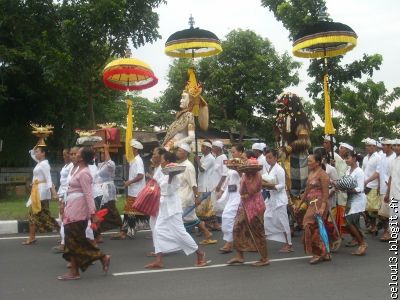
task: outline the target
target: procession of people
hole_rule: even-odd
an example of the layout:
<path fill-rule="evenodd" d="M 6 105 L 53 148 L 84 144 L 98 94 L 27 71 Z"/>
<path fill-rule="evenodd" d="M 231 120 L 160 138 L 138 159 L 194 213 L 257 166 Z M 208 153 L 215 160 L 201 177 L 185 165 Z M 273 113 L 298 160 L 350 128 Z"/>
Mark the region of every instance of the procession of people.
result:
<path fill-rule="evenodd" d="M 389 205 L 390 199 L 399 199 L 399 181 L 400 139 L 385 139 L 381 140 L 383 151 L 380 155 L 377 151 L 378 142 L 370 138 L 365 138 L 366 154 L 364 158 L 349 143 L 339 143 L 339 153 L 329 154 L 335 142 L 324 136 L 320 146 L 309 152 L 307 159 L 307 181 L 298 203 L 294 202 L 287 182 L 288 173 L 281 161 L 282 149 L 269 147 L 262 143 L 254 143 L 248 151 L 240 144 L 225 145 L 219 140 L 205 140 L 201 142 L 201 155 L 193 155 L 192 145 L 184 142 L 169 150 L 160 146 L 153 149 L 150 170 L 145 170 L 140 153 L 144 145 L 133 138 L 130 143 L 135 157 L 130 163 L 128 180 L 123 183 L 128 190 L 122 221 L 116 205 L 115 165 L 109 152 L 109 145 L 104 143 L 97 155 L 92 147 L 78 146 L 62 150 L 65 164 L 61 170 L 58 193 L 50 177 L 50 166 L 46 158 L 46 148 L 37 147 L 29 152 L 37 164 L 33 171 L 32 192 L 28 202 L 30 218 L 30 233 L 23 245 L 34 245 L 36 232 L 60 230 L 60 245 L 53 248 L 68 261 L 66 274 L 58 276 L 58 280 L 75 280 L 96 260 L 100 260 L 103 272 L 107 273 L 112 257 L 100 251 L 99 244 L 106 242 L 101 233 L 111 230 L 119 230 L 110 240 L 133 238 L 141 223 L 150 223 L 154 248 L 148 255 L 156 259 L 144 267 L 152 269 L 164 267 L 164 254 L 181 250 L 187 255 L 196 253 L 195 267 L 203 267 L 212 263 L 206 259 L 205 248 L 218 242 L 212 232 L 222 230 L 223 245 L 218 252 L 222 254 L 235 253 L 233 257 L 227 260 L 227 264 L 244 264 L 246 252 L 257 252 L 260 258 L 253 266 L 266 266 L 270 263 L 267 247 L 267 240 L 282 242 L 280 253 L 299 251 L 292 244 L 293 231 L 290 225 L 292 214 L 302 214 L 301 223 L 296 225 L 301 228 L 304 252 L 311 256 L 310 265 L 333 260 L 333 253 L 339 250 L 341 240 L 347 239 L 345 247 L 358 247 L 351 254 L 363 257 L 368 251 L 365 234 L 375 235 L 383 228 L 379 241 L 386 242 L 392 239 L 388 219 L 395 214 Z M 152 179 L 152 185 L 160 192 L 148 205 L 157 205 L 156 214 L 149 216 L 134 205 L 146 192 L 146 179 Z M 58 199 L 60 208 L 59 223 L 51 217 L 48 208 L 50 199 Z M 198 245 L 193 238 L 193 234 L 203 235 L 203 239 Z M 105 211 L 104 218 L 97 214 Z"/>

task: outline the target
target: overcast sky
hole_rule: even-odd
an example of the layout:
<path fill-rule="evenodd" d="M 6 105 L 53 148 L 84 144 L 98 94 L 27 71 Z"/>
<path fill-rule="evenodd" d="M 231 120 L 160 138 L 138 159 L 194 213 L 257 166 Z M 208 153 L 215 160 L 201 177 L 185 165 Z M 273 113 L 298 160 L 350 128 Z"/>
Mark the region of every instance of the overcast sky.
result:
<path fill-rule="evenodd" d="M 191 13 L 195 21 L 195 26 L 211 31 L 223 40 L 232 29 L 249 29 L 261 36 L 269 39 L 280 54 L 287 52 L 291 54 L 292 46 L 288 38 L 288 32 L 267 8 L 262 7 L 260 0 L 235 1 L 229 0 L 167 0 L 167 4 L 163 4 L 156 10 L 159 15 L 159 32 L 162 38 L 155 43 L 146 45 L 138 49 L 133 49 L 133 56 L 148 63 L 152 68 L 159 80 L 157 85 L 142 92 L 142 96 L 152 99 L 159 96 L 167 86 L 166 77 L 172 59 L 164 54 L 165 41 L 174 32 L 188 28 L 188 19 Z M 400 76 L 398 75 L 400 46 L 400 0 L 327 0 L 328 13 L 334 21 L 344 23 L 352 27 L 358 36 L 358 46 L 344 56 L 343 63 L 348 63 L 357 59 L 361 59 L 364 53 L 369 54 L 380 53 L 383 57 L 383 63 L 380 70 L 376 72 L 373 78 L 376 81 L 383 81 L 389 91 L 400 84 Z M 300 97 L 308 98 L 305 88 L 310 79 L 306 73 L 309 63 L 308 59 L 294 58 L 303 64 L 299 72 L 301 83 L 297 86 L 286 89 L 297 93 Z"/>

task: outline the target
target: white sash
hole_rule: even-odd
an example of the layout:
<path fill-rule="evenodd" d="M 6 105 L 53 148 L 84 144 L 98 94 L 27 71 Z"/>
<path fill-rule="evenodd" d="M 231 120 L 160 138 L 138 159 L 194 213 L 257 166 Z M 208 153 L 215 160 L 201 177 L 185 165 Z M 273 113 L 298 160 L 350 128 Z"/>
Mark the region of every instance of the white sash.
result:
<path fill-rule="evenodd" d="M 65 200 L 66 202 L 71 201 L 72 201 L 83 196 L 84 196 L 84 194 L 79 192 L 77 192 L 75 193 L 67 194 L 66 200 Z"/>

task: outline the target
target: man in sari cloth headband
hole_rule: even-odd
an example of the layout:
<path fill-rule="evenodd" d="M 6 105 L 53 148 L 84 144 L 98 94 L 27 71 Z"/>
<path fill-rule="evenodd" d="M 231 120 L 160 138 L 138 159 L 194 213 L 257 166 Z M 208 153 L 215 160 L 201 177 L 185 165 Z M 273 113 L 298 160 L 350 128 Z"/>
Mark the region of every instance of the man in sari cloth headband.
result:
<path fill-rule="evenodd" d="M 145 187 L 145 174 L 143 161 L 138 152 L 143 149 L 143 145 L 139 141 L 132 139 L 130 143 L 133 151 L 134 157 L 133 161 L 130 162 L 129 173 L 129 179 L 125 181 L 124 186 L 128 188 L 128 194 L 125 205 L 123 223 L 120 233 L 111 237 L 111 239 L 117 240 L 122 238 L 122 240 L 126 239 L 129 231 L 131 236 L 135 235 L 138 223 L 148 223 L 149 217 L 143 214 L 136 210 L 132 207 L 135 201 L 137 196 L 141 190 Z"/>
<path fill-rule="evenodd" d="M 384 201 L 384 199 L 388 187 L 388 183 L 390 175 L 390 167 L 393 163 L 396 157 L 396 153 L 393 151 L 392 146 L 393 140 L 386 139 L 381 141 L 383 154 L 381 157 L 378 167 L 379 180 L 380 182 L 379 189 L 381 201 L 381 205 L 378 214 L 383 224 L 384 233 L 380 239 L 382 242 L 386 242 L 390 240 L 389 224 L 390 210 L 389 204 Z"/>
<path fill-rule="evenodd" d="M 194 204 L 199 205 L 199 197 L 197 188 L 196 177 L 195 169 L 193 165 L 188 159 L 188 157 L 191 152 L 191 147 L 187 144 L 184 143 L 179 145 L 176 153 L 177 157 L 177 162 L 179 166 L 184 166 L 186 167 L 184 172 L 178 175 L 180 183 L 179 187 L 177 191 L 180 199 L 182 203 L 182 209 L 185 213 L 191 206 L 192 208 Z M 187 229 L 191 229 L 195 226 L 198 226 L 205 238 L 200 244 L 214 244 L 218 242 L 211 239 L 212 235 L 210 231 L 206 227 L 204 222 L 199 220 L 194 209 L 187 214 L 183 218 L 184 222 Z"/>
<path fill-rule="evenodd" d="M 368 223 L 367 229 L 369 233 L 373 234 L 377 234 L 376 219 L 378 215 L 378 211 L 380 206 L 379 189 L 378 191 L 379 183 L 379 178 L 378 167 L 380 159 L 380 155 L 376 152 L 377 148 L 377 142 L 373 139 L 367 138 L 362 141 L 365 145 L 367 153 L 363 160 L 362 167 L 365 177 L 365 193 L 367 196 L 367 205 L 366 212 Z"/>
<path fill-rule="evenodd" d="M 163 254 L 182 250 L 187 256 L 196 252 L 197 259 L 195 265 L 197 267 L 204 267 L 209 263 L 205 258 L 205 253 L 201 251 L 196 243 L 186 230 L 183 223 L 182 216 L 182 206 L 177 191 L 179 187 L 179 179 L 176 173 L 173 169 L 176 165 L 176 154 L 169 152 L 165 152 L 161 157 L 161 165 L 163 169 L 159 179 L 160 190 L 161 194 L 160 199 L 160 205 L 156 222 L 155 222 L 153 235 L 156 257 L 155 261 L 145 266 L 147 268 L 164 268 L 163 258 Z"/>
<path fill-rule="evenodd" d="M 391 218 L 398 222 L 400 217 L 399 202 L 400 204 L 400 139 L 396 139 L 392 141 L 393 147 L 394 152 L 396 153 L 396 157 L 393 162 L 390 168 L 390 176 L 388 184 L 388 188 L 384 199 L 386 203 L 390 204 L 390 214 Z M 400 235 L 393 230 L 397 228 L 392 226 L 391 238 L 394 239 L 400 240 Z"/>

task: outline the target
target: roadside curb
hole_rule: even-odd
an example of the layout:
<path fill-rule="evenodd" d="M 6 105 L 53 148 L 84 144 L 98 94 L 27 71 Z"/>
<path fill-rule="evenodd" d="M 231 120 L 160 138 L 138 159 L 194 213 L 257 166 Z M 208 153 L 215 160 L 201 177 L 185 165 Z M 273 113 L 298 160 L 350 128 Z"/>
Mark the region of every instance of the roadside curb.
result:
<path fill-rule="evenodd" d="M 29 232 L 29 224 L 28 220 L 8 220 L 4 221 L 0 221 L 0 234 L 8 234 L 25 233 Z"/>
<path fill-rule="evenodd" d="M 11 234 L 24 233 L 28 233 L 29 231 L 29 221 L 27 220 L 2 220 L 4 221 L 0 221 L 0 235 L 3 234 Z M 56 218 L 56 222 L 60 222 L 60 218 Z M 123 215 L 120 215 L 121 219 L 123 219 Z"/>

